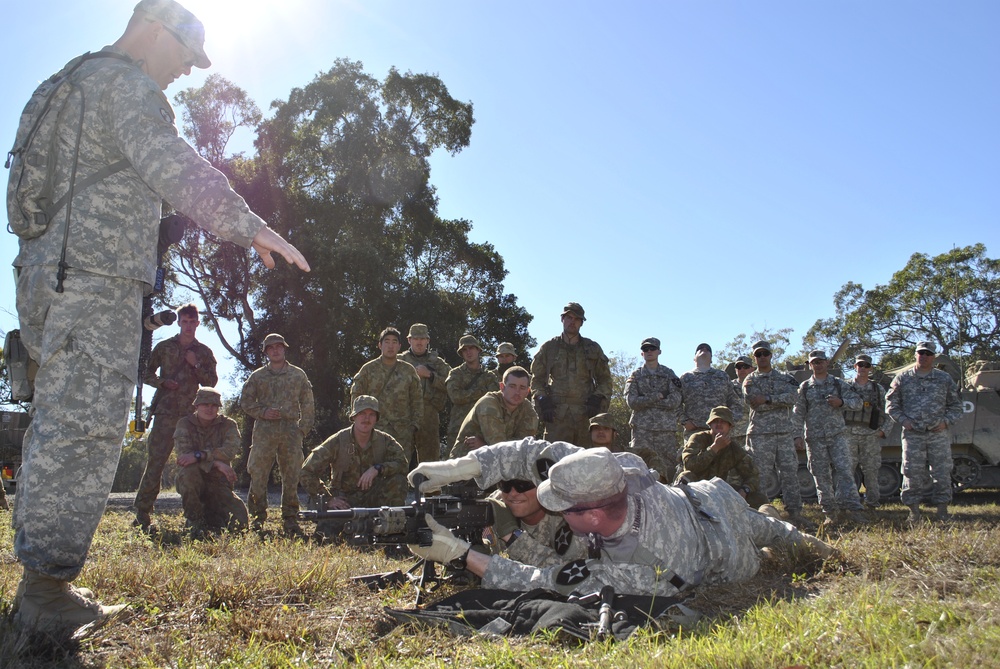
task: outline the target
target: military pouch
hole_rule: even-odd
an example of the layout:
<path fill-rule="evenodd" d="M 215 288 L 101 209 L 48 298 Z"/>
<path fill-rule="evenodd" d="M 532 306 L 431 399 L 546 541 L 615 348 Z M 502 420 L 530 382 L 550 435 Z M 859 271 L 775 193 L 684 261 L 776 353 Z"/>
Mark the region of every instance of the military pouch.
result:
<path fill-rule="evenodd" d="M 21 339 L 19 328 L 8 331 L 5 338 L 3 353 L 4 366 L 11 391 L 10 402 L 28 402 L 33 398 L 34 380 L 39 366 L 30 356 Z"/>

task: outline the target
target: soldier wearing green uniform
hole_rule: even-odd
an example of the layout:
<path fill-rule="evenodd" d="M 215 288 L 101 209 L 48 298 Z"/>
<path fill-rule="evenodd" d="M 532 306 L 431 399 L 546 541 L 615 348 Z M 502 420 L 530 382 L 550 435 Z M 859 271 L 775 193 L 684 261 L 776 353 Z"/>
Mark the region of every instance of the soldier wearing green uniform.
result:
<path fill-rule="evenodd" d="M 188 304 L 176 311 L 181 333 L 158 343 L 153 349 L 143 379 L 144 383 L 156 388 L 149 412 L 154 416 L 152 427 L 147 437 L 147 463 L 137 490 L 134 505 L 136 517 L 134 524 L 145 531 L 149 530 L 151 522 L 150 514 L 159 491 L 164 468 L 174 448 L 174 431 L 180 419 L 191 414 L 193 401 L 200 386 L 214 387 L 218 380 L 215 357 L 210 348 L 195 339 L 195 331 L 199 324 L 199 313 L 195 304 Z"/>
<path fill-rule="evenodd" d="M 235 421 L 219 414 L 222 403 L 221 395 L 215 388 L 199 388 L 194 401 L 195 412 L 179 420 L 174 436 L 179 469 L 176 479 L 177 490 L 181 497 L 186 521 L 192 538 L 200 538 L 208 531 L 230 530 L 237 531 L 245 529 L 248 523 L 248 508 L 233 491 L 236 475 L 230 464 L 241 448 L 241 436 Z"/>
<path fill-rule="evenodd" d="M 285 356 L 288 345 L 282 335 L 274 333 L 265 336 L 262 348 L 269 360 L 268 364 L 254 371 L 244 384 L 241 396 L 241 409 L 254 419 L 251 448 L 247 468 L 251 478 L 248 500 L 254 531 L 262 529 L 267 516 L 267 482 L 276 459 L 281 476 L 282 488 L 281 511 L 284 532 L 290 536 L 302 536 L 297 518 L 299 503 L 297 490 L 299 474 L 304 457 L 302 442 L 314 425 L 315 414 L 312 386 L 304 370 L 287 362 Z"/>
<path fill-rule="evenodd" d="M 531 385 L 537 412 L 545 425 L 544 439 L 551 441 L 564 441 L 583 447 L 590 447 L 589 418 L 608 410 L 613 387 L 609 363 L 600 345 L 592 340 L 580 336 L 579 332 L 585 320 L 585 311 L 579 303 L 569 302 L 561 314 L 563 331 L 561 335 L 543 343 L 531 365 L 532 380 Z"/>
<path fill-rule="evenodd" d="M 400 359 L 399 354 L 401 335 L 397 329 L 388 327 L 381 332 L 379 338 L 380 357 L 364 364 L 352 380 L 351 391 L 352 402 L 362 395 L 371 395 L 379 400 L 381 429 L 391 435 L 402 447 L 408 463 L 413 460 L 415 436 L 424 418 L 423 395 L 420 378 L 412 365 Z"/>
<path fill-rule="evenodd" d="M 517 356 L 516 351 L 512 343 L 508 342 L 503 342 L 498 345 L 495 356 L 497 362 L 496 375 L 502 379 L 506 371 L 510 368 L 516 365 L 516 360 Z"/>
<path fill-rule="evenodd" d="M 481 362 L 481 346 L 474 336 L 467 334 L 460 338 L 458 352 L 465 362 L 450 371 L 446 384 L 448 395 L 452 403 L 448 430 L 447 443 L 453 447 L 463 422 L 477 401 L 487 393 L 499 390 L 499 383 L 495 373 L 484 368 Z"/>
<path fill-rule="evenodd" d="M 538 427 L 538 417 L 527 398 L 530 393 L 529 383 L 530 375 L 524 368 L 516 366 L 508 369 L 498 391 L 489 392 L 478 400 L 463 422 L 451 451 L 450 457 L 459 457 L 480 446 L 536 435 Z"/>
<path fill-rule="evenodd" d="M 407 339 L 410 348 L 398 357 L 413 366 L 419 378 L 422 391 L 423 417 L 415 438 L 415 450 L 419 462 L 438 460 L 441 456 L 440 429 L 440 413 L 445 407 L 447 400 L 446 381 L 451 369 L 447 362 L 438 355 L 436 351 L 429 349 L 430 337 L 427 325 L 418 323 L 411 326 Z"/>
<path fill-rule="evenodd" d="M 743 449 L 732 437 L 734 418 L 730 409 L 724 406 L 712 408 L 708 418 L 709 430 L 695 432 L 687 441 L 682 456 L 682 470 L 678 476 L 678 480 L 683 479 L 689 482 L 708 480 L 716 477 L 728 481 L 731 473 L 736 474 L 739 480 L 733 487 L 746 499 L 749 505 L 756 508 L 768 503 L 768 499 L 760 492 L 760 477 L 752 456 Z"/>

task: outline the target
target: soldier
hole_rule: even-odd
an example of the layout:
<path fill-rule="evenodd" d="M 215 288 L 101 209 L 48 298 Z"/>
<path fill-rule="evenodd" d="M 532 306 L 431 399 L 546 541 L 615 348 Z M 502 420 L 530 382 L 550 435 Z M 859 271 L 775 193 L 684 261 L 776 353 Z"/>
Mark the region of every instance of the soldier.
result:
<path fill-rule="evenodd" d="M 430 340 L 428 326 L 418 323 L 411 326 L 407 338 L 409 349 L 398 357 L 413 366 L 419 378 L 422 392 L 423 416 L 415 437 L 415 452 L 419 462 L 437 460 L 441 458 L 440 426 L 440 413 L 445 407 L 447 400 L 446 380 L 450 372 L 450 365 L 433 350 L 429 349 Z"/>
<path fill-rule="evenodd" d="M 683 398 L 683 406 L 681 414 L 681 421 L 685 430 L 685 440 L 694 432 L 707 429 L 707 418 L 713 408 L 722 405 L 728 406 L 737 422 L 743 417 L 743 401 L 734 390 L 728 375 L 724 371 L 712 367 L 712 347 L 706 343 L 702 343 L 697 346 L 694 360 L 696 364 L 695 368 L 683 374 L 680 379 Z"/>
<path fill-rule="evenodd" d="M 174 447 L 174 431 L 179 420 L 191 414 L 192 402 L 200 386 L 214 387 L 218 380 L 215 357 L 211 349 L 194 338 L 199 322 L 199 313 L 195 304 L 188 304 L 177 310 L 180 333 L 157 344 L 152 350 L 143 380 L 145 384 L 156 388 L 149 412 L 155 417 L 147 439 L 147 463 L 139 484 L 134 503 L 136 519 L 133 524 L 146 532 L 150 531 L 150 513 L 160 489 L 162 473 Z"/>
<path fill-rule="evenodd" d="M 711 479 L 717 477 L 727 481 L 731 473 L 736 473 L 740 484 L 733 486 L 752 508 L 757 508 L 769 503 L 761 491 L 759 473 L 751 455 L 747 452 L 730 437 L 734 428 L 732 412 L 726 406 L 720 406 L 713 409 L 709 416 L 709 430 L 695 432 L 686 442 L 682 457 L 682 470 L 678 477 L 678 482 L 682 479 L 691 482 Z"/>
<path fill-rule="evenodd" d="M 590 559 L 577 559 L 561 565 L 539 567 L 470 551 L 470 544 L 455 537 L 429 515 L 425 518 L 435 537 L 430 547 L 410 545 L 412 553 L 431 560 L 463 567 L 482 577 L 485 588 L 524 591 L 539 587 L 564 593 L 600 591 L 607 584 L 618 594 L 671 595 L 704 584 L 733 583 L 751 578 L 759 570 L 761 546 L 782 544 L 810 548 L 823 557 L 831 556 L 835 549 L 781 521 L 756 512 L 725 482 L 715 479 L 676 487 L 656 484 L 640 459 L 630 452 L 614 454 L 604 448 L 582 449 L 566 443 L 528 440 L 485 446 L 458 460 L 422 464 L 410 475 L 421 474 L 428 479 L 420 487 L 425 493 L 455 481 L 475 478 L 480 486 L 518 479 L 536 483 L 538 500 L 548 511 L 560 513 L 575 534 L 588 537 Z"/>
<path fill-rule="evenodd" d="M 492 554 L 500 554 L 502 550 L 510 559 L 526 564 L 543 567 L 563 564 L 568 561 L 587 557 L 587 548 L 584 539 L 574 534 L 560 514 L 546 511 L 538 502 L 536 484 L 530 480 L 515 479 L 499 481 L 497 492 L 486 499 L 494 504 L 495 523 L 492 529 Z"/>
<path fill-rule="evenodd" d="M 454 447 L 464 420 L 478 400 L 488 393 L 499 390 L 499 383 L 496 376 L 492 371 L 485 369 L 481 363 L 481 346 L 474 336 L 467 334 L 461 337 L 458 346 L 458 354 L 463 358 L 464 362 L 450 371 L 446 384 L 448 395 L 452 403 L 449 425 L 447 443 Z"/>
<path fill-rule="evenodd" d="M 529 394 L 529 382 L 530 376 L 524 368 L 516 366 L 508 369 L 498 391 L 489 392 L 477 401 L 463 422 L 451 451 L 450 458 L 459 457 L 480 446 L 536 435 L 538 427 L 538 417 L 530 403 L 526 401 Z"/>
<path fill-rule="evenodd" d="M 682 382 L 671 369 L 658 363 L 660 352 L 660 340 L 651 336 L 642 341 L 641 348 L 644 365 L 633 371 L 625 384 L 626 404 L 632 411 L 629 423 L 632 430 L 630 447 L 633 452 L 650 451 L 657 455 L 663 474 L 668 481 L 676 475 L 680 449 L 677 434 L 678 423 L 682 398 Z"/>
<path fill-rule="evenodd" d="M 251 480 L 248 504 L 254 531 L 261 531 L 267 516 L 267 486 L 271 471 L 276 459 L 281 477 L 282 490 L 281 509 L 284 534 L 300 538 L 303 534 L 297 519 L 299 504 L 297 488 L 300 470 L 304 456 L 302 442 L 314 425 L 314 402 L 311 384 L 304 370 L 287 362 L 286 353 L 288 345 L 282 335 L 273 333 L 265 337 L 262 348 L 269 362 L 253 372 L 244 384 L 241 395 L 241 409 L 255 420 L 252 433 L 252 443 L 247 467 Z"/>
<path fill-rule="evenodd" d="M 223 530 L 242 531 L 248 526 L 248 512 L 245 504 L 233 491 L 237 475 L 230 465 L 240 448 L 241 436 L 235 421 L 219 414 L 222 403 L 221 394 L 214 388 L 203 387 L 198 389 L 193 402 L 196 411 L 179 420 L 174 437 L 176 443 L 178 471 L 176 479 L 176 488 L 181 497 L 186 521 L 192 538 L 202 538 L 206 532 Z"/>
<path fill-rule="evenodd" d="M 312 450 L 302 466 L 300 481 L 310 496 L 324 496 L 328 509 L 346 509 L 357 507 L 399 506 L 405 502 L 407 462 L 402 448 L 392 436 L 374 428 L 379 419 L 379 401 L 372 396 L 360 395 L 354 400 L 350 417 L 352 426 L 339 431 Z M 344 522 L 330 521 L 319 521 L 316 530 L 321 537 L 332 537 L 339 533 Z"/>
<path fill-rule="evenodd" d="M 424 418 L 423 395 L 420 378 L 412 365 L 400 359 L 398 355 L 401 338 L 400 332 L 392 327 L 387 327 L 379 334 L 379 347 L 381 356 L 364 364 L 355 376 L 351 386 L 351 396 L 352 402 L 362 395 L 370 395 L 379 400 L 381 430 L 391 435 L 402 447 L 408 463 L 412 462 L 415 450 L 415 436 Z"/>
<path fill-rule="evenodd" d="M 499 344 L 495 354 L 497 364 L 496 375 L 502 379 L 507 369 L 508 369 L 516 364 L 516 352 L 512 343 L 506 342 Z"/>
<path fill-rule="evenodd" d="M 745 402 L 751 409 L 747 437 L 748 449 L 754 457 L 763 482 L 764 478 L 772 475 L 776 466 L 781 483 L 782 497 L 790 522 L 803 529 L 814 529 L 813 523 L 801 515 L 803 505 L 798 480 L 798 461 L 795 449 L 804 447 L 794 441 L 792 411 L 797 395 L 797 385 L 794 378 L 787 374 L 773 369 L 771 345 L 765 341 L 758 341 L 752 345 L 752 352 L 758 368 L 744 380 L 743 391 Z"/>
<path fill-rule="evenodd" d="M 608 360 L 599 344 L 587 338 L 581 337 L 579 332 L 586 319 L 583 307 L 579 303 L 569 302 L 561 314 L 563 333 L 542 344 L 531 365 L 531 385 L 537 412 L 545 425 L 545 438 L 552 441 L 564 441 L 584 447 L 590 446 L 589 418 L 608 410 L 613 386 Z"/>
<path fill-rule="evenodd" d="M 828 373 L 828 360 L 824 351 L 814 350 L 809 353 L 809 363 L 813 375 L 799 386 L 793 411 L 803 424 L 809 469 L 815 480 L 819 503 L 826 516 L 824 524 L 831 525 L 843 521 L 867 523 L 867 519 L 861 512 L 861 506 L 853 476 L 853 470 L 846 433 L 843 408 L 855 412 L 863 407 L 863 400 L 845 383 Z"/>
<path fill-rule="evenodd" d="M 851 473 L 855 472 L 860 463 L 865 489 L 865 505 L 871 508 L 877 507 L 880 500 L 880 492 L 878 482 L 881 463 L 881 450 L 884 438 L 891 429 L 890 420 L 886 411 L 885 390 L 881 385 L 870 380 L 872 361 L 870 356 L 863 354 L 857 356 L 855 364 L 856 376 L 848 385 L 862 398 L 864 405 L 862 411 L 845 411 L 844 416 L 848 427 L 849 451 L 852 461 Z"/>
<path fill-rule="evenodd" d="M 742 387 L 745 380 L 754 370 L 753 358 L 749 356 L 744 355 L 738 357 L 735 363 L 735 368 L 737 376 L 732 382 L 735 391 L 738 397 L 742 400 L 743 396 Z M 730 435 L 731 439 L 742 448 L 746 448 L 746 435 L 749 424 L 750 407 L 743 403 L 743 417 L 736 422 Z"/>
<path fill-rule="evenodd" d="M 589 434 L 591 442 L 591 447 L 605 447 L 614 452 L 622 452 L 621 448 L 615 445 L 614 441 L 617 434 L 613 416 L 609 413 L 601 413 L 591 418 L 589 422 Z M 638 454 L 642 457 L 644 452 Z"/>
<path fill-rule="evenodd" d="M 119 458 L 138 366 L 142 296 L 155 281 L 157 228 L 164 200 L 218 237 L 257 251 L 268 268 L 274 267 L 273 251 L 307 272 L 310 267 L 301 253 L 268 227 L 231 188 L 227 180 L 177 134 L 172 109 L 162 90 L 195 67 L 208 67 L 202 22 L 174 0 L 141 0 L 119 40 L 92 57 L 71 61 L 61 73 L 73 79 L 77 92 L 68 96 L 55 136 L 40 138 L 51 148 L 52 193 L 60 197 L 72 191 L 71 203 L 49 211 L 49 227 L 23 233 L 17 258 L 17 305 L 22 341 L 38 367 L 33 400 L 34 419 L 26 434 L 14 519 L 16 555 L 24 567 L 16 622 L 25 627 L 61 633 L 105 619 L 124 608 L 103 606 L 89 592 L 69 586 L 80 573 L 111 488 Z M 17 136 L 33 127 L 40 106 L 27 106 Z M 8 206 L 14 225 L 22 209 L 10 184 Z M 11 175 L 19 174 L 23 154 L 14 154 Z"/>
<path fill-rule="evenodd" d="M 955 381 L 946 372 L 934 368 L 936 349 L 932 342 L 922 341 L 916 346 L 916 365 L 894 377 L 886 397 L 889 414 L 893 420 L 902 425 L 903 469 L 902 503 L 910 508 L 908 519 L 912 525 L 921 519 L 920 502 L 929 495 L 931 504 L 936 505 L 938 519 L 949 520 L 948 505 L 952 499 L 951 474 L 953 465 L 949 427 L 957 422 L 962 414 L 962 404 Z"/>

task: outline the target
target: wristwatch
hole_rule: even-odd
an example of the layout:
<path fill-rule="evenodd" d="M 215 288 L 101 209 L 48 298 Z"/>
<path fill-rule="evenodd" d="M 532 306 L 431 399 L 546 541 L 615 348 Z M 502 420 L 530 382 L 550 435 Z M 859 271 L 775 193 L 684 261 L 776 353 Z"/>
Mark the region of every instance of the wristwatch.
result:
<path fill-rule="evenodd" d="M 203 459 L 204 455 L 202 451 L 199 450 L 194 452 L 194 456 L 199 463 L 202 459 Z"/>
<path fill-rule="evenodd" d="M 381 475 L 383 468 L 383 464 L 381 463 L 376 463 L 378 464 L 373 464 L 372 467 L 376 469 L 378 475 Z"/>
<path fill-rule="evenodd" d="M 469 547 L 461 556 L 454 559 L 449 562 L 449 567 L 459 570 L 465 570 L 467 567 L 467 561 L 469 552 L 471 549 L 471 544 Z"/>

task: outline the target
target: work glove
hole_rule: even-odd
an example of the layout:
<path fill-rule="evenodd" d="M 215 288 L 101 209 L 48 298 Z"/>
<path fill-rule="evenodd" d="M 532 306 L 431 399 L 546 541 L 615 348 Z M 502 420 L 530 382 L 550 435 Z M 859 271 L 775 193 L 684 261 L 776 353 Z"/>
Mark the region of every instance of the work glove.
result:
<path fill-rule="evenodd" d="M 431 514 L 427 513 L 425 519 L 427 526 L 433 531 L 433 541 L 431 546 L 421 546 L 417 544 L 408 544 L 408 547 L 413 554 L 426 560 L 447 565 L 453 561 L 466 555 L 471 547 L 470 543 L 456 537 L 446 528 L 435 520 Z"/>
<path fill-rule="evenodd" d="M 601 413 L 601 407 L 603 399 L 600 395 L 590 395 L 586 401 L 586 408 L 587 416 L 591 418 Z"/>
<path fill-rule="evenodd" d="M 481 467 L 477 459 L 469 454 L 460 458 L 442 461 L 425 462 L 418 465 L 408 476 L 408 480 L 413 487 L 418 488 L 414 480 L 420 475 L 427 479 L 419 484 L 419 492 L 433 492 L 438 491 L 444 486 L 451 483 L 473 479 L 481 475 Z"/>
<path fill-rule="evenodd" d="M 490 503 L 493 508 L 495 536 L 501 539 L 510 534 L 515 530 L 520 528 L 520 523 L 513 515 L 506 505 L 501 501 L 490 497 L 485 500 Z"/>
<path fill-rule="evenodd" d="M 556 406 L 553 400 L 547 396 L 542 396 L 537 399 L 538 409 L 538 413 L 544 423 L 551 423 L 555 422 L 556 416 Z"/>

